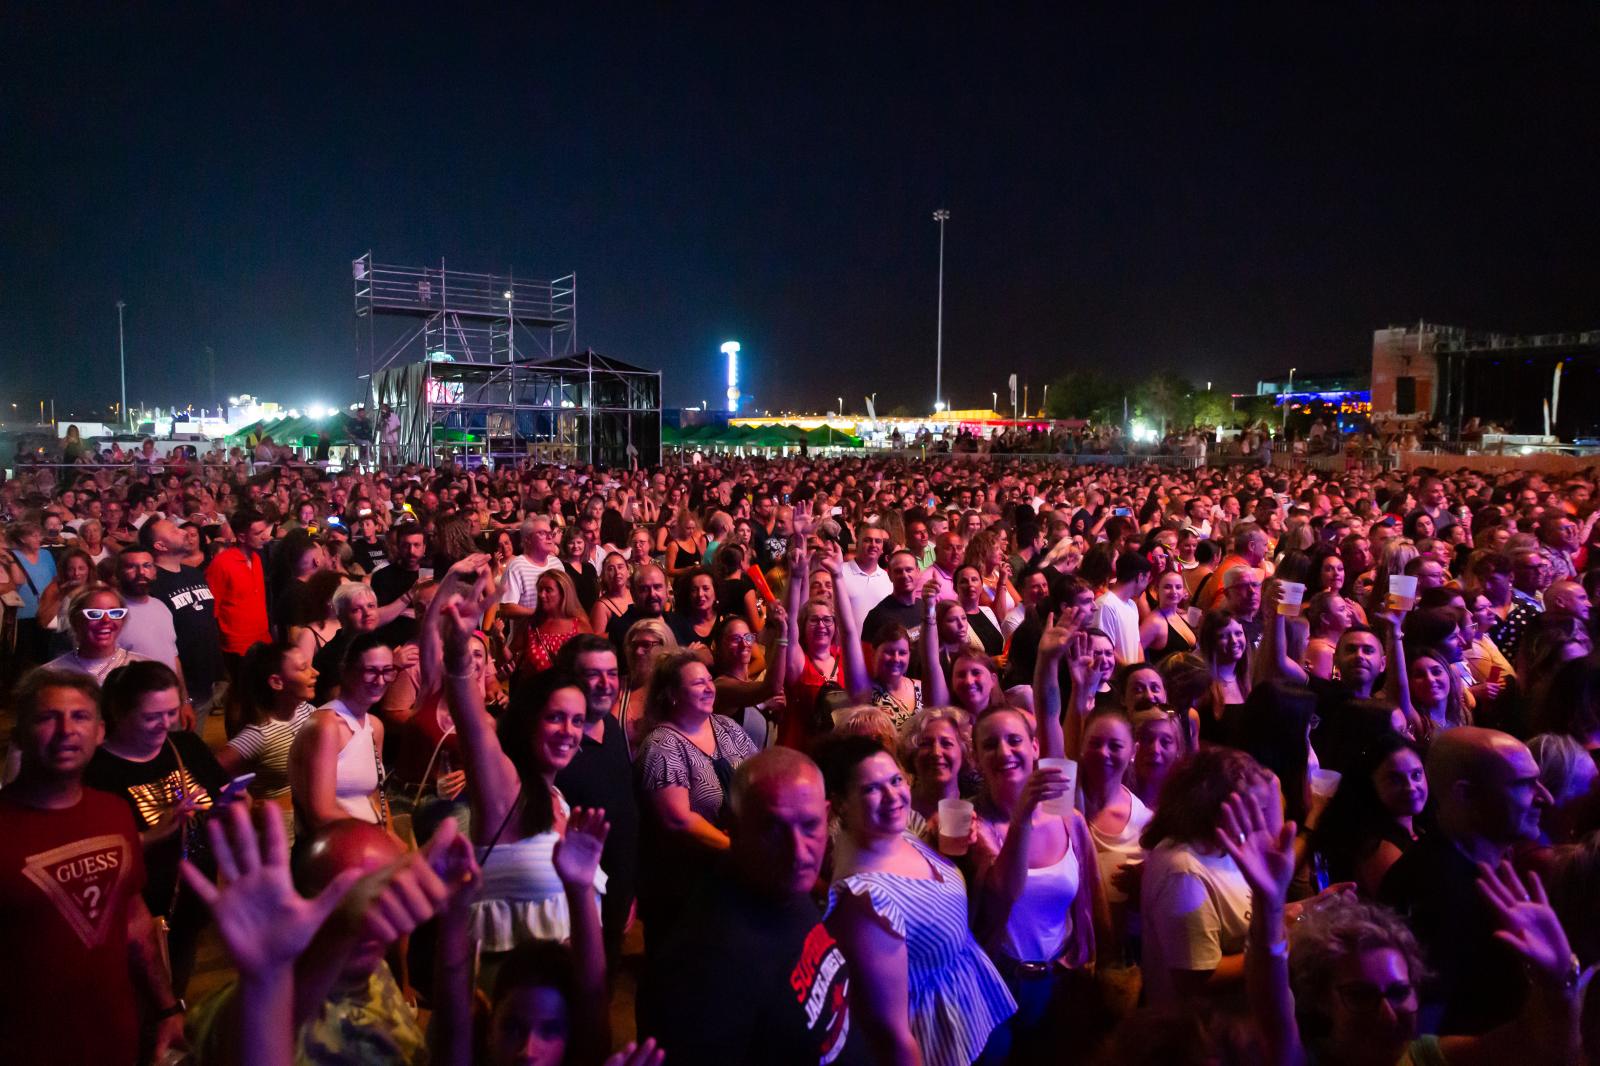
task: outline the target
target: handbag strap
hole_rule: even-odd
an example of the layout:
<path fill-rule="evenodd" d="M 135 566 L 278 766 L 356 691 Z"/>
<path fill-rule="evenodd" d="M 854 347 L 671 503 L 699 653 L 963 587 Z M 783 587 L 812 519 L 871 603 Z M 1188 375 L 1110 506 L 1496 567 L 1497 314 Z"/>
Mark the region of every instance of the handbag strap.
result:
<path fill-rule="evenodd" d="M 170 748 L 177 764 L 178 784 L 177 783 L 178 799 L 180 804 L 187 801 L 188 795 L 185 784 L 187 771 L 178 746 L 169 735 L 164 740 L 164 745 Z M 174 915 L 182 885 L 183 878 L 181 873 L 175 871 L 173 889 L 166 914 L 170 916 Z M 180 843 L 180 862 L 189 859 L 189 826 L 180 826 L 178 831 Z"/>
<path fill-rule="evenodd" d="M 379 743 L 376 734 L 376 730 L 372 730 L 369 734 L 372 742 L 374 753 L 375 769 L 377 777 L 378 812 L 381 820 L 386 829 L 393 831 L 392 817 L 386 790 L 386 783 L 387 777 Z"/>

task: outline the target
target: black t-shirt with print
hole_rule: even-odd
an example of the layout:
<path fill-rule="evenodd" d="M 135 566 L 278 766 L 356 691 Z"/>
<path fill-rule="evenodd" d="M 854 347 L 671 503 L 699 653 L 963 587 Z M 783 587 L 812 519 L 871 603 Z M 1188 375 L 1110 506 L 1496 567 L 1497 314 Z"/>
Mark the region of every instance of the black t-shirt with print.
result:
<path fill-rule="evenodd" d="M 214 684 L 223 678 L 224 668 L 212 593 L 201 569 L 181 565 L 176 572 L 157 567 L 150 594 L 165 603 L 172 613 L 178 651 L 185 675 L 184 679 L 191 699 L 198 703 L 210 698 Z"/>
<path fill-rule="evenodd" d="M 229 779 L 203 740 L 190 731 L 172 732 L 158 756 L 139 763 L 116 755 L 103 746 L 95 753 L 85 773 L 84 785 L 119 796 L 129 805 L 140 833 L 158 825 L 185 794 L 199 813 L 189 821 L 187 829 L 144 847 L 144 856 L 148 878 L 144 896 L 153 914 L 164 915 L 171 903 L 180 859 L 186 856 L 206 874 L 214 874 L 214 864 L 203 824 L 215 806 L 218 794 Z"/>
<path fill-rule="evenodd" d="M 864 1037 L 850 1028 L 848 963 L 810 898 L 800 894 L 776 902 L 753 894 L 725 871 L 706 878 L 652 964 L 641 992 L 642 1030 L 655 1036 L 671 1062 L 797 1066 L 868 1063 Z"/>

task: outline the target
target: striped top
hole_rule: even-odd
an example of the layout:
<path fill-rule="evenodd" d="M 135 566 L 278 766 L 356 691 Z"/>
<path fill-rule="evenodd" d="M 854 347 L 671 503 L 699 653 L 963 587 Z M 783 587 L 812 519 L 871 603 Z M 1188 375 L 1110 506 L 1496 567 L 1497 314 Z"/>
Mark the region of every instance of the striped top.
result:
<path fill-rule="evenodd" d="M 243 761 L 246 770 L 258 774 L 250 786 L 250 793 L 259 798 L 274 799 L 288 794 L 290 790 L 288 768 L 290 751 L 295 736 L 316 709 L 308 702 L 301 702 L 288 721 L 270 717 L 246 726 L 226 743 Z"/>
<path fill-rule="evenodd" d="M 651 793 L 670 787 L 683 787 L 688 790 L 691 811 L 719 826 L 724 799 L 723 789 L 713 767 L 713 757 L 703 752 L 684 734 L 669 723 L 662 723 L 650 732 L 640 747 L 636 761 L 638 784 L 642 793 Z M 722 715 L 712 715 L 710 720 L 717 754 L 734 767 L 756 754 L 757 750 L 747 734 L 732 720 Z"/>
<path fill-rule="evenodd" d="M 838 905 L 841 891 L 863 897 L 893 934 L 907 941 L 909 1011 L 912 1032 L 920 1048 L 925 1066 L 967 1066 L 980 1056 L 991 1034 L 1016 1012 L 1016 1004 L 999 973 L 969 931 L 966 886 L 957 868 L 910 834 L 905 838 L 926 859 L 933 876 L 924 880 L 876 871 L 855 874 L 834 883 L 830 890 L 829 913 Z"/>

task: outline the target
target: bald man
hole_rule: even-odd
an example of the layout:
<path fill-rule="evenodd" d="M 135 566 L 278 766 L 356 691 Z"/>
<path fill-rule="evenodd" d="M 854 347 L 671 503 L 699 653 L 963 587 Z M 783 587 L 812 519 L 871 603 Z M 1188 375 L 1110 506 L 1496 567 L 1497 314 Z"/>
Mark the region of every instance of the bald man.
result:
<path fill-rule="evenodd" d="M 1538 765 L 1525 745 L 1507 733 L 1475 727 L 1460 727 L 1442 732 L 1433 742 L 1425 761 L 1430 790 L 1438 810 L 1438 831 L 1417 842 L 1392 866 L 1381 885 L 1380 898 L 1406 916 L 1437 976 L 1422 1004 L 1419 1030 L 1441 1034 L 1480 1034 L 1518 1015 L 1526 992 L 1526 982 L 1517 954 L 1495 940 L 1496 920 L 1475 889 L 1478 862 L 1492 866 L 1510 857 L 1514 846 L 1538 839 L 1541 814 L 1552 799 L 1538 779 Z"/>
<path fill-rule="evenodd" d="M 139 533 L 140 544 L 149 549 L 155 563 L 154 579 L 150 582 L 149 595 L 165 604 L 170 612 L 186 690 L 193 707 L 196 724 L 192 727 L 199 734 L 213 706 L 215 687 L 225 673 L 212 592 L 202 570 L 185 565 L 183 561 L 189 550 L 186 536 L 172 520 L 160 518 L 147 521 Z"/>
<path fill-rule="evenodd" d="M 1571 580 L 1558 580 L 1550 585 L 1544 595 L 1544 601 L 1547 611 L 1571 614 L 1587 623 L 1590 616 L 1591 603 L 1588 594 L 1579 582 Z"/>
<path fill-rule="evenodd" d="M 820 770 L 807 756 L 791 748 L 771 748 L 742 763 L 735 772 L 731 796 L 730 852 L 690 903 L 679 924 L 653 959 L 640 992 L 640 1031 L 656 1035 L 670 1062 L 781 1065 L 868 1062 L 865 1044 L 849 1025 L 849 969 L 809 894 L 819 875 L 827 844 L 828 807 Z"/>

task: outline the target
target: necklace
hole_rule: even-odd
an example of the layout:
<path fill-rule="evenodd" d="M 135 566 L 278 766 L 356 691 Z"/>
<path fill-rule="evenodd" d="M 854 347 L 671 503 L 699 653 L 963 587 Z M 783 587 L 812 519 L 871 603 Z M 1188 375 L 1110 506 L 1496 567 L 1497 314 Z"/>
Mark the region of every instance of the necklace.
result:
<path fill-rule="evenodd" d="M 117 648 L 110 657 L 103 660 L 85 660 L 75 650 L 71 656 L 77 664 L 98 683 L 103 684 L 105 679 L 109 672 L 127 661 L 127 653 L 125 649 Z M 103 665 L 95 666 L 96 661 Z"/>

